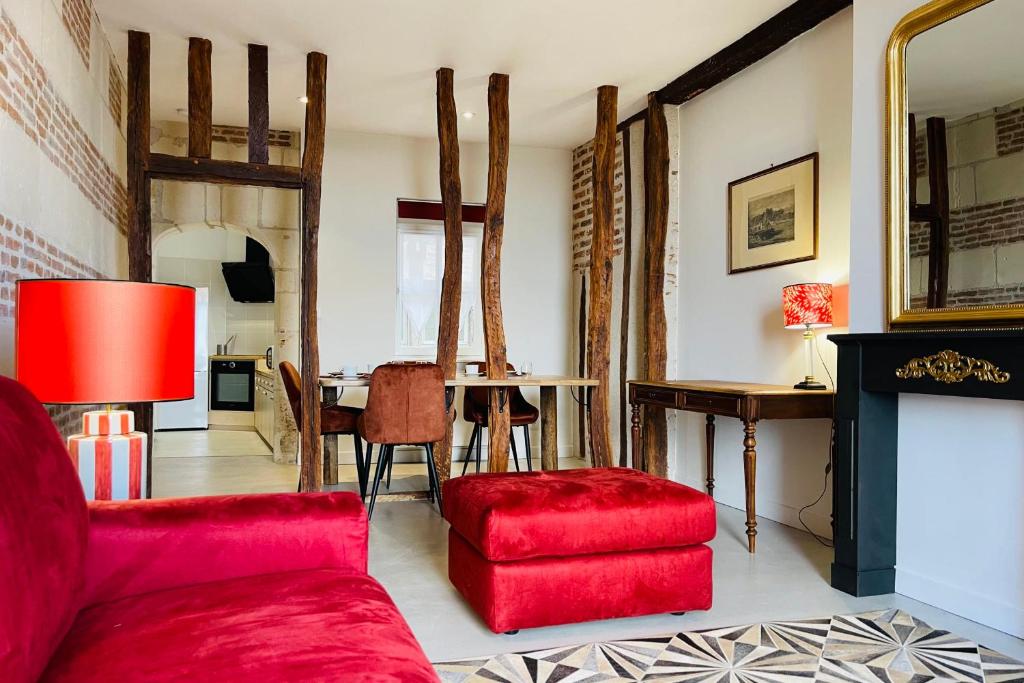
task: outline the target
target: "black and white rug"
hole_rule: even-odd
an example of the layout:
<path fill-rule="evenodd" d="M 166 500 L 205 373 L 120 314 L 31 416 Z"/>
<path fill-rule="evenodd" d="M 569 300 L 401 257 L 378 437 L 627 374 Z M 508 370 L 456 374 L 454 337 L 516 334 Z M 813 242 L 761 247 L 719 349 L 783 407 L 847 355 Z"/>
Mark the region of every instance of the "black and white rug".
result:
<path fill-rule="evenodd" d="M 720 683 L 772 683 L 789 681 L 896 683 L 956 682 L 1005 683 L 1024 681 L 1024 664 L 946 631 L 935 629 L 899 609 L 791 622 L 775 622 L 706 630 L 637 640 L 597 643 L 434 665 L 445 683 L 499 682 L 516 683 L 585 683 L 611 681 L 646 681 Z"/>

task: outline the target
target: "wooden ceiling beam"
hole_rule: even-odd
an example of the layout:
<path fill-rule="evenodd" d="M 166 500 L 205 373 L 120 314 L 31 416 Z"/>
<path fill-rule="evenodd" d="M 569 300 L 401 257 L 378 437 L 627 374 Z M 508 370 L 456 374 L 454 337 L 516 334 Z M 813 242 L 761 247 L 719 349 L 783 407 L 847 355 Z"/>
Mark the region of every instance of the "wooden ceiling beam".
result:
<path fill-rule="evenodd" d="M 212 143 L 212 84 L 211 65 L 212 43 L 206 39 L 191 37 L 189 41 L 188 58 L 188 153 L 190 157 L 210 158 Z"/>
<path fill-rule="evenodd" d="M 302 168 L 290 166 L 262 164 L 196 157 L 183 157 L 165 154 L 154 153 L 149 156 L 148 170 L 150 177 L 158 179 L 237 185 L 245 185 L 291 189 L 302 189 L 303 184 Z"/>
<path fill-rule="evenodd" d="M 268 49 L 265 45 L 248 44 L 248 161 L 253 164 L 269 164 L 268 138 L 269 134 L 268 57 Z"/>
<path fill-rule="evenodd" d="M 679 105 L 697 96 L 759 61 L 834 15 L 852 5 L 852 0 L 797 0 L 748 33 L 659 89 L 655 94 L 659 103 Z M 646 110 L 641 110 L 620 123 L 617 127 L 621 130 L 646 117 Z"/>

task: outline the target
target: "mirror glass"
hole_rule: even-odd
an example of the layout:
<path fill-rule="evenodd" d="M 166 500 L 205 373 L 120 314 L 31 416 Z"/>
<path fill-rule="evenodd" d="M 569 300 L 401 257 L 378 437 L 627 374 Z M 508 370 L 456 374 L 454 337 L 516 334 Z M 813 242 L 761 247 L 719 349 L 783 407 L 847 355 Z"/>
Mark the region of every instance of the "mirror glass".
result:
<path fill-rule="evenodd" d="M 912 37 L 906 48 L 907 138 L 905 187 L 908 207 L 903 295 L 910 310 L 1024 305 L 1024 44 L 1020 30 L 1024 23 L 1024 0 L 994 0 Z"/>

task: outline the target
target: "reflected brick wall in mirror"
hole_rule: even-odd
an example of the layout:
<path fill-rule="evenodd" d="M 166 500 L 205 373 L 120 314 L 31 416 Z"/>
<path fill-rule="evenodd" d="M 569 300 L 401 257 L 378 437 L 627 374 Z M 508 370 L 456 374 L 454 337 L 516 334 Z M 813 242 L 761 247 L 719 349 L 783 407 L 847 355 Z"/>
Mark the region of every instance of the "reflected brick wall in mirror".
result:
<path fill-rule="evenodd" d="M 950 206 L 950 260 L 948 306 L 959 306 L 1024 303 L 1024 99 L 1006 105 L 947 122 Z M 929 227 L 926 223 L 912 222 L 909 227 L 910 277 L 911 306 L 915 308 L 925 308 L 927 287 Z M 923 131 L 926 120 L 921 116 L 915 141 L 917 152 L 917 193 L 919 202 L 928 202 L 927 151 Z"/>

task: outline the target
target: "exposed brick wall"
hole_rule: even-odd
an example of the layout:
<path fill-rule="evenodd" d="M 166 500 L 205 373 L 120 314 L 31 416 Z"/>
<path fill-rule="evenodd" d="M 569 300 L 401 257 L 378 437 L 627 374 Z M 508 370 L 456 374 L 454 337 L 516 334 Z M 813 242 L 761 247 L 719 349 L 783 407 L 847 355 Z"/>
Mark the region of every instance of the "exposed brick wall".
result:
<path fill-rule="evenodd" d="M 0 214 L 0 320 L 13 318 L 15 305 L 14 297 L 15 281 L 24 278 L 62 277 L 69 278 L 103 278 L 104 274 L 83 263 L 79 259 L 56 247 L 34 231 Z M 48 411 L 62 437 L 81 432 L 82 413 L 96 406 L 62 405 L 47 406 Z"/>
<path fill-rule="evenodd" d="M 126 86 L 122 78 L 115 59 L 111 58 L 109 62 L 108 87 L 108 107 L 116 125 L 121 129 L 123 99 Z"/>
<path fill-rule="evenodd" d="M 14 317 L 14 295 L 15 283 L 18 279 L 33 278 L 104 278 L 104 274 L 50 243 L 35 231 L 0 214 L 0 319 Z"/>
<path fill-rule="evenodd" d="M 212 141 L 244 145 L 248 142 L 248 127 L 220 125 L 214 125 L 212 132 Z M 268 142 L 269 146 L 292 147 L 297 140 L 298 133 L 293 131 L 270 129 L 268 135 Z"/>
<path fill-rule="evenodd" d="M 1024 106 L 996 112 L 995 118 L 997 142 L 997 153 L 1002 156 L 1024 151 Z"/>
<path fill-rule="evenodd" d="M 90 63 L 90 44 L 93 9 L 90 0 L 62 0 L 62 20 L 70 35 L 87 69 Z"/>
<path fill-rule="evenodd" d="M 42 64 L 37 60 L 7 14 L 3 12 L 0 16 L 0 106 L 56 166 L 61 169 L 101 214 L 125 235 L 127 226 L 127 196 L 125 184 L 91 140 L 74 115 L 70 107 L 57 93 Z"/>
<path fill-rule="evenodd" d="M 585 272 L 590 267 L 590 250 L 592 231 L 592 198 L 593 140 L 573 150 L 573 216 L 572 229 L 573 251 L 573 272 Z M 625 184 L 623 160 L 623 137 L 621 131 L 616 138 L 616 154 L 613 184 L 614 202 L 614 223 L 613 256 L 621 255 L 623 246 L 625 198 Z"/>

